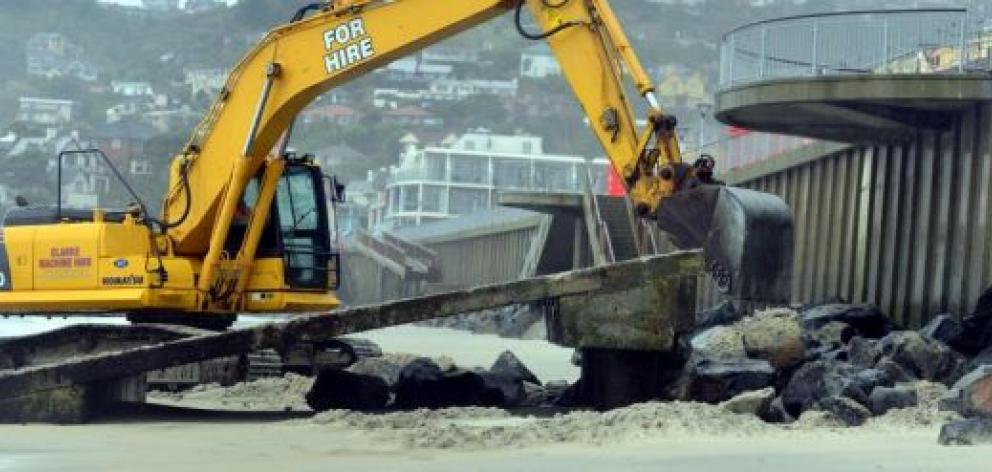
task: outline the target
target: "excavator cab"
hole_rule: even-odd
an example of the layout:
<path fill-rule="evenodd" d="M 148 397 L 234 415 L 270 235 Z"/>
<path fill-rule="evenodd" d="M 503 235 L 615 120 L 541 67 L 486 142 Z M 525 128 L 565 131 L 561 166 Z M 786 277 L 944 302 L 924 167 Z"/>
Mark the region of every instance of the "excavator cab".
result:
<path fill-rule="evenodd" d="M 257 252 L 257 257 L 261 259 L 282 259 L 284 282 L 292 289 L 321 291 L 338 287 L 338 277 L 339 261 L 331 243 L 328 198 L 320 168 L 312 163 L 311 159 L 305 157 L 300 159 L 290 158 L 277 186 L 275 198 Z M 232 225 L 226 246 L 229 251 L 240 246 L 247 226 L 247 219 L 238 219 Z M 249 182 L 240 206 L 244 208 L 253 208 L 258 198 L 261 179 L 261 175 Z"/>

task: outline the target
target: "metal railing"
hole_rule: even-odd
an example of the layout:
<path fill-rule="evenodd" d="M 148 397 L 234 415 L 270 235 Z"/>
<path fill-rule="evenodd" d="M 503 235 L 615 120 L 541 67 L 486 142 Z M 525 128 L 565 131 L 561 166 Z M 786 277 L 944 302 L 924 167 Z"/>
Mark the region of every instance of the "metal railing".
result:
<path fill-rule="evenodd" d="M 602 263 L 610 264 L 616 262 L 616 258 L 608 228 L 601 211 L 598 200 L 597 195 L 593 190 L 594 186 L 594 180 L 590 169 L 586 167 L 585 178 L 586 176 L 586 185 L 583 193 L 584 205 L 586 208 L 586 218 L 592 218 L 591 222 L 594 228 L 594 233 L 589 235 L 597 240 L 591 243 L 594 245 L 599 244 L 598 248 L 606 260 Z M 593 249 L 595 255 L 596 248 Z"/>
<path fill-rule="evenodd" d="M 745 168 L 753 164 L 777 157 L 812 144 L 819 141 L 808 138 L 760 132 L 748 132 L 738 136 L 729 136 L 720 140 L 706 144 L 700 148 L 687 153 L 688 158 L 693 159 L 703 154 L 707 154 L 715 158 L 717 165 L 716 170 L 718 174 L 735 169 Z"/>
<path fill-rule="evenodd" d="M 725 89 L 738 85 L 770 79 L 832 75 L 873 74 L 960 73 L 975 70 L 990 70 L 992 32 L 987 32 L 961 8 L 938 9 L 888 10 L 857 11 L 797 16 L 763 21 L 742 26 L 726 34 L 721 43 L 720 89 Z"/>

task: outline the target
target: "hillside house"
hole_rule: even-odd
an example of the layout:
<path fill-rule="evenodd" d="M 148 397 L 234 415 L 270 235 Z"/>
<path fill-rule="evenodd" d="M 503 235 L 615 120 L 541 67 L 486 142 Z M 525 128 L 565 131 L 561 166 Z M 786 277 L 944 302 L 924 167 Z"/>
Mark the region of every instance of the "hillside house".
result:
<path fill-rule="evenodd" d="M 549 46 L 545 43 L 541 43 L 527 48 L 522 52 L 520 62 L 520 76 L 533 79 L 542 79 L 554 76 L 560 76 L 562 72 L 559 64 Z"/>
<path fill-rule="evenodd" d="M 42 77 L 49 79 L 64 77 L 73 77 L 85 81 L 95 81 L 97 77 L 97 69 L 85 60 L 84 52 L 82 48 L 72 43 L 63 35 L 56 33 L 43 33 L 33 34 L 26 43 L 26 71 L 29 76 Z"/>
<path fill-rule="evenodd" d="M 118 168 L 124 171 L 130 171 L 133 166 L 132 162 L 145 159 L 144 154 L 144 145 L 152 138 L 160 134 L 158 130 L 152 126 L 135 120 L 123 120 L 117 122 L 104 125 L 93 131 L 90 135 L 97 147 L 103 151 Z"/>
<path fill-rule="evenodd" d="M 15 119 L 17 121 L 44 126 L 52 126 L 56 127 L 66 125 L 71 122 L 74 102 L 70 100 L 30 97 L 21 97 L 19 100 L 19 107 Z"/>

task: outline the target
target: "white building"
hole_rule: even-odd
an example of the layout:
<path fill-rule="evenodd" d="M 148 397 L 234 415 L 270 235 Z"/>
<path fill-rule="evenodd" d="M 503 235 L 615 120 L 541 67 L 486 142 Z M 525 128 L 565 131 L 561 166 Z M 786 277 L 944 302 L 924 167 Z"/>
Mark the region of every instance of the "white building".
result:
<path fill-rule="evenodd" d="M 111 88 L 114 94 L 131 97 L 154 96 L 154 91 L 150 83 L 146 82 L 111 81 Z"/>
<path fill-rule="evenodd" d="M 386 188 L 386 204 L 385 227 L 396 227 L 414 225 L 453 217 L 496 206 L 498 192 L 504 190 L 551 192 L 581 192 L 585 188 L 588 172 L 593 178 L 596 192 L 605 190 L 605 179 L 610 163 L 605 159 L 588 160 L 583 157 L 543 154 L 543 138 L 524 135 L 500 135 L 478 130 L 447 140 L 441 146 L 421 148 L 415 135 L 406 135 L 401 142 L 403 146 L 400 165 L 391 169 Z"/>
<path fill-rule="evenodd" d="M 97 77 L 97 69 L 87 61 L 83 49 L 73 43 L 63 35 L 56 33 L 47 33 L 43 32 L 32 35 L 26 43 L 26 63 L 28 75 L 50 79 L 62 77 L 72 77 L 85 81 L 94 81 Z"/>
<path fill-rule="evenodd" d="M 60 126 L 68 124 L 71 120 L 74 101 L 68 100 L 28 97 L 21 97 L 19 100 L 19 106 L 15 120 L 23 122 L 47 126 Z"/>
<path fill-rule="evenodd" d="M 553 76 L 560 76 L 562 72 L 560 65 L 549 47 L 544 42 L 525 49 L 521 55 L 520 68 L 520 76 L 535 79 L 541 79 Z"/>
<path fill-rule="evenodd" d="M 213 69 L 188 69 L 184 71 L 185 77 L 184 83 L 190 87 L 191 95 L 196 96 L 200 91 L 209 95 L 213 95 L 220 91 L 226 84 L 228 73 L 223 69 L 211 68 Z"/>
<path fill-rule="evenodd" d="M 466 80 L 448 79 L 431 81 L 428 95 L 429 99 L 446 101 L 453 100 L 459 100 L 478 95 L 491 95 L 503 98 L 512 98 L 516 96 L 519 87 L 517 79 L 507 80 L 490 80 L 470 79 Z"/>

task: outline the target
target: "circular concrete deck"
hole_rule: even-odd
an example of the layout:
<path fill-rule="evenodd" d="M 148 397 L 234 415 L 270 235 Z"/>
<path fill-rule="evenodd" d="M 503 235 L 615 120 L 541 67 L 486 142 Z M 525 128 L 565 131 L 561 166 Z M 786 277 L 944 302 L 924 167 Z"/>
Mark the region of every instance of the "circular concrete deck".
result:
<path fill-rule="evenodd" d="M 979 102 L 992 100 L 992 75 L 983 73 L 964 74 L 862 75 L 828 76 L 769 80 L 736 86 L 717 93 L 716 101 L 716 117 L 726 124 L 754 130 L 851 143 L 889 141 L 902 139 L 921 130 L 948 128 L 960 111 Z"/>

